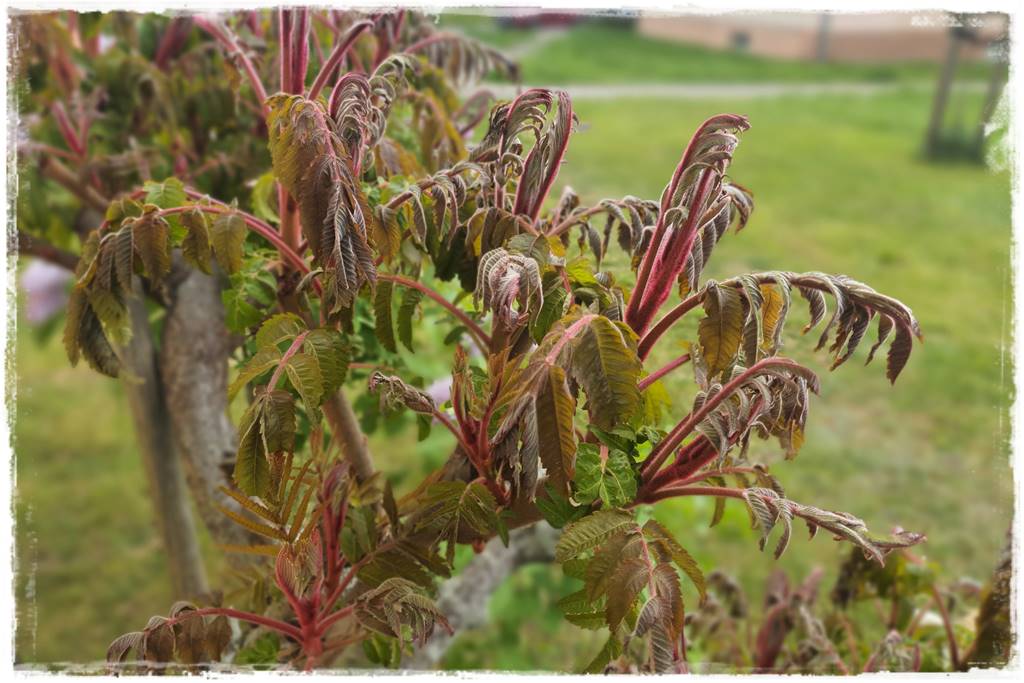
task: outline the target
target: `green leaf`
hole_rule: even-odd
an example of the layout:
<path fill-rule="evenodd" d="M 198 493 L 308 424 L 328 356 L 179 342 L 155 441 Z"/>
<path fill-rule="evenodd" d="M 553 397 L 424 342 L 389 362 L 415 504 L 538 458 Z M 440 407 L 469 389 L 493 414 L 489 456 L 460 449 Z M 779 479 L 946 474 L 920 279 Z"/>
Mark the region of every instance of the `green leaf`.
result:
<path fill-rule="evenodd" d="M 262 443 L 266 454 L 276 453 L 293 452 L 295 444 L 295 418 L 294 401 L 291 395 L 286 391 L 278 391 L 271 390 L 261 393 L 255 402 L 260 405 L 260 427 Z"/>
<path fill-rule="evenodd" d="M 251 197 L 251 201 L 254 215 L 268 223 L 275 224 L 279 221 L 279 213 L 276 207 L 276 181 L 273 173 L 268 171 L 260 176 L 254 185 Z"/>
<path fill-rule="evenodd" d="M 582 506 L 575 506 L 564 496 L 560 495 L 549 481 L 545 485 L 546 496 L 538 496 L 535 501 L 536 505 L 546 521 L 554 527 L 560 529 L 570 522 L 574 521 L 587 513 L 587 508 Z"/>
<path fill-rule="evenodd" d="M 393 283 L 389 281 L 379 281 L 376 286 L 374 302 L 375 330 L 378 341 L 387 350 L 395 354 L 398 350 L 395 338 L 392 311 L 392 303 Z"/>
<path fill-rule="evenodd" d="M 222 213 L 214 220 L 210 230 L 212 247 L 217 261 L 226 273 L 232 274 L 241 270 L 243 261 L 243 246 L 246 234 L 246 224 L 239 212 L 233 211 L 226 213 Z"/>
<path fill-rule="evenodd" d="M 315 357 L 302 351 L 290 357 L 286 363 L 285 370 L 291 384 L 299 393 L 305 405 L 307 413 L 311 419 L 318 414 L 317 410 L 323 399 L 323 388 L 324 384 L 320 369 Z"/>
<path fill-rule="evenodd" d="M 331 396 L 341 387 L 346 378 L 350 360 L 348 346 L 343 335 L 337 329 L 325 328 L 317 328 L 309 332 L 304 339 L 303 348 L 305 352 L 316 359 L 321 374 L 323 394 L 324 398 Z"/>
<path fill-rule="evenodd" d="M 699 323 L 698 334 L 709 377 L 713 377 L 731 367 L 739 350 L 742 339 L 745 316 L 740 292 L 730 287 L 719 287 L 713 282 L 708 284 L 704 300 L 705 317 Z"/>
<path fill-rule="evenodd" d="M 556 546 L 555 553 L 556 561 L 561 563 L 597 546 L 617 532 L 631 528 L 635 528 L 635 521 L 630 513 L 620 510 L 613 510 L 601 509 L 571 524 L 565 528 Z"/>
<path fill-rule="evenodd" d="M 641 408 L 641 397 L 637 385 L 641 369 L 641 365 L 628 329 L 617 325 L 603 316 L 596 316 L 579 335 L 572 354 L 572 375 L 582 387 L 588 399 L 587 408 L 595 425 L 600 428 L 609 430 L 621 423 L 628 422 Z"/>
<path fill-rule="evenodd" d="M 498 528 L 497 505 L 493 496 L 486 487 L 479 483 L 468 484 L 461 481 L 433 483 L 428 489 L 424 502 L 422 517 L 417 525 L 417 529 L 440 527 L 439 537 L 447 539 L 446 560 L 450 565 L 454 560 L 455 547 L 460 535 L 460 530 L 468 528 L 471 532 L 483 536 Z"/>
<path fill-rule="evenodd" d="M 184 205 L 187 200 L 186 194 L 182 182 L 176 178 L 170 177 L 161 182 L 149 180 L 144 183 L 143 188 L 146 193 L 145 203 L 154 205 L 162 209 L 174 208 Z"/>
<path fill-rule="evenodd" d="M 231 401 L 238 392 L 247 384 L 278 365 L 282 356 L 281 352 L 275 347 L 267 347 L 259 351 L 245 363 L 239 367 L 239 373 L 228 389 L 228 397 Z"/>
<path fill-rule="evenodd" d="M 576 500 L 585 505 L 599 499 L 608 507 L 623 507 L 632 502 L 637 492 L 637 480 L 629 457 L 621 451 L 611 450 L 606 460 L 602 461 L 599 447 L 593 444 L 584 443 L 579 445 L 576 476 L 574 480 Z"/>
<path fill-rule="evenodd" d="M 592 661 L 584 668 L 583 673 L 592 674 L 603 674 L 606 667 L 615 659 L 621 656 L 623 652 L 623 646 L 613 631 L 609 636 L 605 644 Z"/>
<path fill-rule="evenodd" d="M 242 289 L 226 289 L 221 294 L 222 302 L 225 308 L 225 322 L 229 329 L 236 332 L 244 332 L 262 320 L 262 313 L 247 300 L 246 292 Z"/>
<path fill-rule="evenodd" d="M 397 326 L 399 339 L 406 348 L 414 352 L 413 344 L 412 321 L 419 303 L 424 296 L 422 292 L 413 288 L 405 288 L 399 308 L 398 313 Z"/>
<path fill-rule="evenodd" d="M 251 496 L 263 496 L 270 490 L 271 484 L 270 470 L 263 447 L 260 424 L 260 406 L 258 402 L 254 402 L 243 415 L 239 424 L 239 444 L 236 456 L 233 478 L 241 491 Z"/>
<path fill-rule="evenodd" d="M 291 343 L 295 337 L 307 328 L 299 316 L 291 313 L 281 313 L 268 318 L 260 327 L 255 337 L 255 344 L 258 349 L 273 347 L 277 348 L 282 343 Z"/>

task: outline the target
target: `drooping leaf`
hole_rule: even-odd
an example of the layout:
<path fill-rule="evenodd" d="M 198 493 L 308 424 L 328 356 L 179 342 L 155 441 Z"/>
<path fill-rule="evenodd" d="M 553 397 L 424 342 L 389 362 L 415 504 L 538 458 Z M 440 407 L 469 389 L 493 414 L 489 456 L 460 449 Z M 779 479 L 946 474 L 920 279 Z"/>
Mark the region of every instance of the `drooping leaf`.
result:
<path fill-rule="evenodd" d="M 183 256 L 188 263 L 208 274 L 211 274 L 211 261 L 212 250 L 210 242 L 210 234 L 209 221 L 205 213 L 197 208 L 181 214 L 180 219 L 186 231 L 181 247 Z"/>
<path fill-rule="evenodd" d="M 560 491 L 564 491 L 569 481 L 573 479 L 575 470 L 576 440 L 574 425 L 575 403 L 569 391 L 565 372 L 559 366 L 550 366 L 543 375 L 535 398 L 536 420 L 540 458 L 554 487 Z"/>
<path fill-rule="evenodd" d="M 133 238 L 135 248 L 143 265 L 146 276 L 155 283 L 159 283 L 170 271 L 171 265 L 170 236 L 170 228 L 166 220 L 154 211 L 148 211 L 140 217 L 134 220 L 132 224 Z"/>
<path fill-rule="evenodd" d="M 393 283 L 389 280 L 378 282 L 374 298 L 375 331 L 378 340 L 385 349 L 395 354 L 398 350 L 394 330 L 392 306 Z"/>
<path fill-rule="evenodd" d="M 398 311 L 397 326 L 398 338 L 407 349 L 414 352 L 413 341 L 413 318 L 418 306 L 424 295 L 421 291 L 413 288 L 405 288 Z"/>
<path fill-rule="evenodd" d="M 242 268 L 243 256 L 243 246 L 246 234 L 246 224 L 241 215 L 234 211 L 219 214 L 210 227 L 210 239 L 214 255 L 218 263 L 226 273 L 231 274 L 238 272 Z"/>
<path fill-rule="evenodd" d="M 740 294 L 734 289 L 709 283 L 706 289 L 704 304 L 706 316 L 699 323 L 698 334 L 709 377 L 713 377 L 731 367 L 739 350 L 743 332 L 744 312 Z"/>

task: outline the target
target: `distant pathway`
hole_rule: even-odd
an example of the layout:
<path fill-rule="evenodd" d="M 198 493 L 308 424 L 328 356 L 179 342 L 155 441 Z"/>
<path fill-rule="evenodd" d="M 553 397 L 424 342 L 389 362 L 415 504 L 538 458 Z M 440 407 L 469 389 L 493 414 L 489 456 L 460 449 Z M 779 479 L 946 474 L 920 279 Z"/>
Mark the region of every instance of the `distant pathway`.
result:
<path fill-rule="evenodd" d="M 515 45 L 501 50 L 501 54 L 514 61 L 520 61 L 530 54 L 542 48 L 557 39 L 566 35 L 563 29 L 539 29 L 528 38 L 521 42 Z"/>
<path fill-rule="evenodd" d="M 913 82 L 875 83 L 851 82 L 790 83 L 778 82 L 719 84 L 713 83 L 633 83 L 605 84 L 566 84 L 548 87 L 567 91 L 576 100 L 601 100 L 631 98 L 688 99 L 753 99 L 786 96 L 851 95 L 868 96 L 908 90 L 916 92 L 931 92 L 936 85 L 930 81 Z M 487 89 L 500 99 L 512 99 L 517 93 L 519 88 L 510 84 L 486 84 Z M 971 91 L 983 89 L 986 85 L 981 82 L 969 82 L 957 86 Z"/>

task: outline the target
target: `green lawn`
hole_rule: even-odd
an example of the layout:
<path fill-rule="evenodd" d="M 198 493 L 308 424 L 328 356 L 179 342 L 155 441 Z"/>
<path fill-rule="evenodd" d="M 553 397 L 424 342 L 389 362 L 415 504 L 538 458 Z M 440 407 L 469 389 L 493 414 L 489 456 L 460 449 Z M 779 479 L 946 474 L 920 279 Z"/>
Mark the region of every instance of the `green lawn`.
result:
<path fill-rule="evenodd" d="M 759 57 L 737 51 L 714 51 L 703 47 L 647 37 L 639 33 L 626 22 L 612 19 L 591 19 L 562 31 L 558 37 L 526 52 L 521 61 L 524 83 L 540 85 L 619 83 L 665 83 L 684 82 L 707 83 L 814 82 L 845 81 L 874 82 L 930 82 L 938 77 L 939 65 L 923 62 L 906 62 L 890 64 L 840 64 L 812 63 Z M 537 29 L 504 29 L 491 17 L 446 14 L 441 16 L 441 25 L 464 33 L 499 48 L 527 45 L 537 34 Z M 961 67 L 961 75 L 973 78 L 986 78 L 987 66 L 979 63 L 969 63 Z"/>
<path fill-rule="evenodd" d="M 657 199 L 692 131 L 708 114 L 728 110 L 749 114 L 753 128 L 744 135 L 730 176 L 754 191 L 757 207 L 747 231 L 723 239 L 705 276 L 719 278 L 758 269 L 816 270 L 848 274 L 910 304 L 919 318 L 926 336 L 895 388 L 887 385 L 882 364 L 861 368 L 865 351 L 833 374 L 798 333 L 807 315 L 799 305 L 786 329 L 790 353 L 822 374 L 822 395 L 813 402 L 806 446 L 798 459 L 773 468 L 794 500 L 860 514 L 877 533 L 897 524 L 930 535 L 923 552 L 941 564 L 949 581 L 966 574 L 983 580 L 994 565 L 1012 512 L 1012 478 L 1008 461 L 1009 405 L 1012 395 L 1009 175 L 970 165 L 931 165 L 918 158 L 930 101 L 927 94 L 902 92 L 864 97 L 832 96 L 710 102 L 624 100 L 576 103 L 583 128 L 573 139 L 561 179 L 581 192 L 585 202 L 631 194 Z M 19 662 L 101 658 L 110 639 L 169 607 L 171 600 L 145 492 L 144 477 L 119 385 L 81 368 L 68 368 L 56 337 L 40 345 L 24 323 L 17 329 L 16 492 Z M 600 645 L 597 635 L 562 623 L 552 603 L 569 588 L 557 569 L 537 567 L 519 573 L 494 596 L 491 625 L 460 638 L 446 660 L 447 666 L 513 669 L 564 668 L 581 665 Z M 758 551 L 743 510 L 734 505 L 721 526 L 707 530 L 711 506 L 701 499 L 666 503 L 657 510 L 707 571 L 715 567 L 741 577 L 755 596 L 775 561 Z M 373 439 L 384 470 L 397 476 L 428 467 L 448 446 L 442 433 L 417 446 L 411 433 Z M 812 543 L 797 537 L 781 565 L 799 572 L 817 561 L 834 567 L 841 549 L 821 534 Z M 685 413 L 693 395 L 685 367 L 668 384 L 679 416 Z M 776 459 L 773 443 L 757 443 L 752 456 Z M 424 372 L 442 367 L 444 359 L 431 358 Z M 732 69 L 701 59 L 702 69 Z M 667 360 L 672 350 L 666 343 L 658 358 Z M 527 68 L 530 82 L 546 80 Z"/>

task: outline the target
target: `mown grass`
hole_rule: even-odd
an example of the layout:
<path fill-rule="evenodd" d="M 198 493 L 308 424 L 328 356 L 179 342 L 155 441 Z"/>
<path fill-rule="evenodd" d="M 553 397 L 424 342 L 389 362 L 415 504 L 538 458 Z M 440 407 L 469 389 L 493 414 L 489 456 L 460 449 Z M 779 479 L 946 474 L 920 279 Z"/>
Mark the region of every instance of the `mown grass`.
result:
<path fill-rule="evenodd" d="M 924 163 L 918 155 L 929 104 L 928 96 L 907 92 L 867 97 L 833 96 L 747 101 L 582 101 L 576 107 L 584 126 L 573 140 L 561 179 L 581 192 L 585 202 L 627 194 L 657 198 L 692 130 L 710 113 L 727 110 L 749 114 L 754 127 L 744 135 L 731 175 L 756 193 L 757 208 L 748 230 L 723 239 L 705 276 L 720 278 L 755 269 L 817 270 L 846 273 L 912 305 L 927 335 L 895 388 L 887 385 L 881 365 L 859 368 L 864 353 L 834 373 L 797 333 L 807 314 L 798 307 L 787 329 L 791 355 L 822 372 L 822 396 L 813 403 L 806 445 L 799 459 L 774 466 L 792 499 L 860 514 L 877 533 L 896 523 L 930 535 L 924 552 L 943 566 L 948 580 L 965 574 L 984 579 L 994 563 L 1013 509 L 1008 455 L 1010 381 L 1010 200 L 1008 175 L 969 165 Z M 40 345 L 25 324 L 17 332 L 18 399 L 16 409 L 18 595 L 18 661 L 99 660 L 110 640 L 170 606 L 171 599 L 129 419 L 119 386 L 82 368 L 69 369 L 55 337 Z M 564 624 L 553 604 L 570 585 L 557 568 L 532 567 L 516 575 L 493 598 L 491 625 L 460 637 L 446 659 L 446 666 L 510 669 L 564 669 L 583 664 L 599 646 L 599 635 Z M 657 510 L 707 570 L 715 568 L 740 576 L 754 594 L 775 562 L 758 552 L 743 509 L 733 504 L 721 526 L 707 530 L 710 502 L 689 500 L 662 504 Z M 436 430 L 427 442 L 417 444 L 411 432 L 375 435 L 373 443 L 384 471 L 407 482 L 444 456 L 448 437 Z M 797 537 L 780 565 L 799 573 L 817 561 L 834 567 L 843 550 L 821 535 L 811 543 Z M 679 415 L 686 411 L 693 393 L 685 367 L 667 384 Z M 439 372 L 447 358 L 419 359 L 424 374 Z M 684 327 L 657 356 L 663 361 L 688 333 Z M 774 458 L 772 443 L 758 443 L 752 455 Z"/>
<path fill-rule="evenodd" d="M 647 37 L 636 31 L 628 21 L 609 18 L 592 18 L 566 29 L 557 37 L 533 50 L 527 49 L 520 60 L 524 82 L 535 85 L 626 83 L 666 83 L 683 82 L 706 83 L 815 82 L 845 81 L 868 82 L 930 82 L 938 77 L 939 65 L 928 62 L 901 62 L 881 64 L 817 63 L 761 57 L 733 50 L 717 51 L 695 45 Z M 528 44 L 537 34 L 537 29 L 502 29 L 493 17 L 444 14 L 440 24 L 501 48 Z M 987 72 L 985 64 L 974 62 L 961 66 L 961 76 L 982 79 Z"/>

